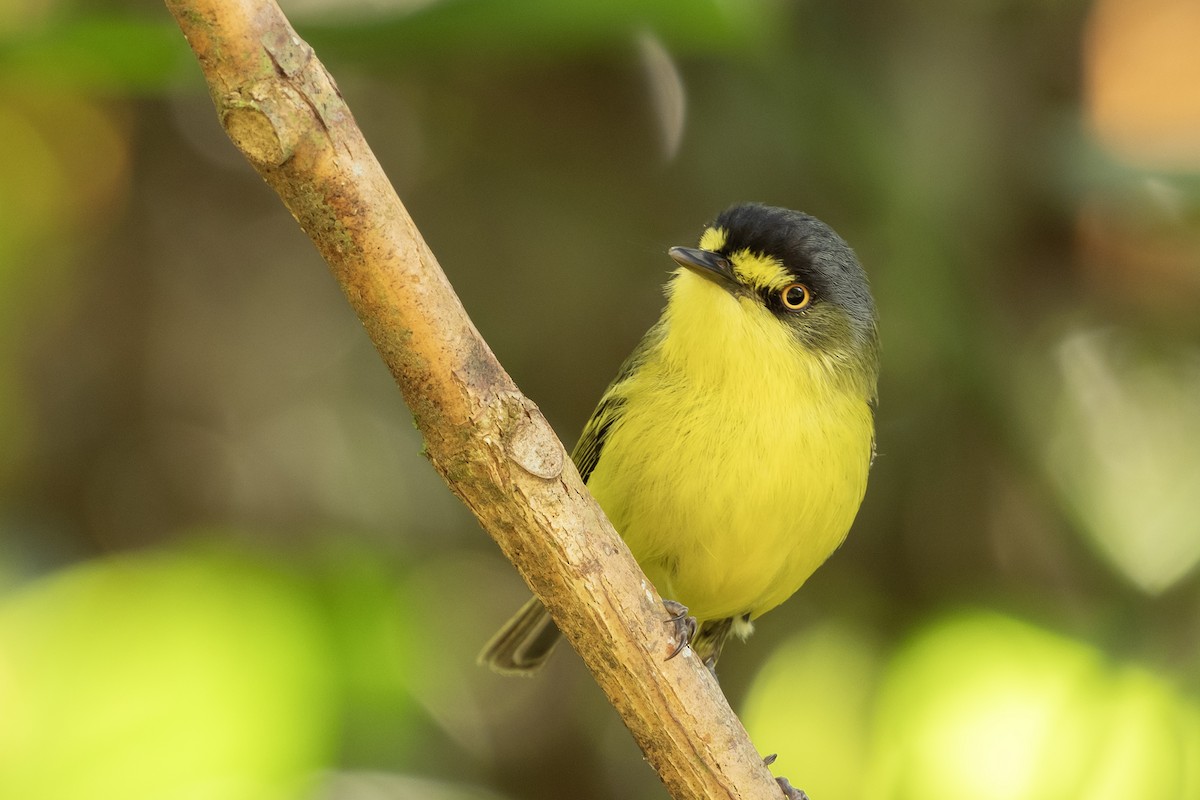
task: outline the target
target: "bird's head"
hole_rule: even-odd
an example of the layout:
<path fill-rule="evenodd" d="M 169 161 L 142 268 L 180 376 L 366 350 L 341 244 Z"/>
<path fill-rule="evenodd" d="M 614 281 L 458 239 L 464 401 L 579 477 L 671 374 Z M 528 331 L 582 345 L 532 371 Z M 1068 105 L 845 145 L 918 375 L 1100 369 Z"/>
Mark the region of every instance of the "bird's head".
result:
<path fill-rule="evenodd" d="M 710 314 L 711 335 L 719 337 L 722 315 L 750 325 L 777 346 L 782 340 L 811 356 L 819 356 L 829 369 L 863 388 L 873 399 L 878 368 L 878 342 L 876 313 L 866 274 L 851 248 L 828 225 L 805 213 L 757 204 L 741 204 L 727 209 L 705 230 L 697 248 L 674 247 L 668 253 L 680 266 L 668 291 L 671 305 L 683 304 Z"/>

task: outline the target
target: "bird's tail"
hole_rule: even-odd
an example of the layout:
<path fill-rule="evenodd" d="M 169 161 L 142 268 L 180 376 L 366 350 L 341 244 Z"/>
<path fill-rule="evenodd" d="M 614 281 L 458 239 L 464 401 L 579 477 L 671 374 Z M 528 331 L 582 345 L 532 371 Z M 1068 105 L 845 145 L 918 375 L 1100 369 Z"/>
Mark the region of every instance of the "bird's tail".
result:
<path fill-rule="evenodd" d="M 715 668 L 724 646 L 730 635 L 736 633 L 744 638 L 752 628 L 747 620 L 739 618 L 723 618 L 702 623 L 690 643 L 693 653 L 716 675 Z"/>
<path fill-rule="evenodd" d="M 490 640 L 478 657 L 478 662 L 501 674 L 531 676 L 541 668 L 559 640 L 560 634 L 541 602 L 535 597 L 529 600 Z"/>

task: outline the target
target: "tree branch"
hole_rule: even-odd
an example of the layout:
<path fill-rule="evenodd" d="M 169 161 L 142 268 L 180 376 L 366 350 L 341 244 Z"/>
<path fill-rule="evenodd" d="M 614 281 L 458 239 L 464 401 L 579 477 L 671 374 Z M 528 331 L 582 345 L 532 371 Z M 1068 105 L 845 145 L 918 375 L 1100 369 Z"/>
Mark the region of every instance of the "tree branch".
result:
<path fill-rule="evenodd" d="M 422 433 L 433 466 L 500 545 L 586 663 L 674 798 L 779 798 L 780 792 L 710 674 L 690 655 L 667 662 L 665 614 L 658 596 L 585 488 L 564 449 L 535 405 L 521 394 L 473 326 L 436 261 L 373 156 L 330 75 L 271 0 L 165 0 L 203 68 L 219 117 L 231 139 L 279 196 L 322 254 L 396 381 Z"/>

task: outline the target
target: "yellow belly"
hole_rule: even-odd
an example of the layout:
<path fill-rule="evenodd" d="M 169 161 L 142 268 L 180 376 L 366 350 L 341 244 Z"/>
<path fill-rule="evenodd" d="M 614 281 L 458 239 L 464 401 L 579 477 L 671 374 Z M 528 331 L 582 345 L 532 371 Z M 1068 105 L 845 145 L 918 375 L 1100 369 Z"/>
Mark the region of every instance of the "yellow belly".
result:
<path fill-rule="evenodd" d="M 829 378 L 820 358 L 798 351 L 794 341 L 769 326 L 776 321 L 756 316 L 735 300 L 714 295 L 715 310 L 705 306 L 703 318 L 667 319 L 673 328 L 618 393 L 626 399 L 621 417 L 608 432 L 600 458 L 587 484 L 661 594 L 685 604 L 700 621 L 764 613 L 791 596 L 844 539 L 863 499 L 871 456 L 874 423 L 868 402 Z M 688 348 L 675 348 L 691 335 Z"/>

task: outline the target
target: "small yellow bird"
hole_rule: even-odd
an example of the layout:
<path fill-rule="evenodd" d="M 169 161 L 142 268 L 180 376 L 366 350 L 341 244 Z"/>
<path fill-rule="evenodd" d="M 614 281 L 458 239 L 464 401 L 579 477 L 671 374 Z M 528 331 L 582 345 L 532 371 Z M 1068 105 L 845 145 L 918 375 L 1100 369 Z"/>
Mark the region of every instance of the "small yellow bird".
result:
<path fill-rule="evenodd" d="M 752 621 L 789 598 L 845 539 L 862 501 L 874 452 L 874 411 L 878 370 L 877 318 L 866 275 L 850 247 L 828 226 L 808 214 L 757 204 L 742 204 L 727 209 L 703 232 L 698 249 L 675 247 L 668 254 L 679 265 L 666 287 L 667 307 L 621 368 L 586 425 L 571 456 L 587 485 L 656 588 L 678 613 L 695 653 L 713 669 L 729 634 L 749 635 Z M 543 606 L 534 597 L 487 644 L 479 659 L 500 673 L 530 674 L 544 663 L 559 635 Z"/>

